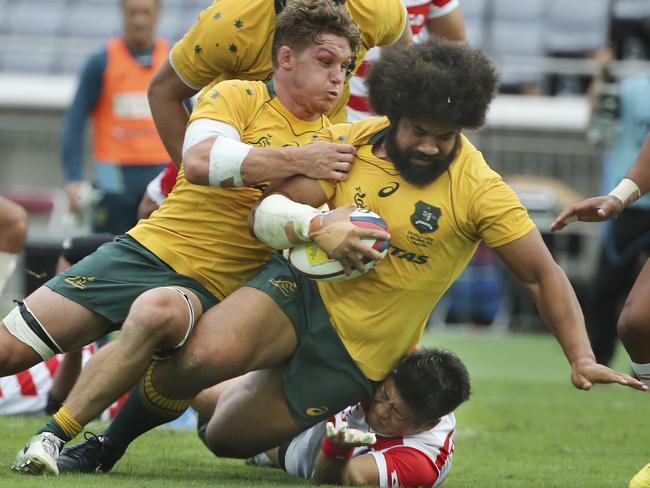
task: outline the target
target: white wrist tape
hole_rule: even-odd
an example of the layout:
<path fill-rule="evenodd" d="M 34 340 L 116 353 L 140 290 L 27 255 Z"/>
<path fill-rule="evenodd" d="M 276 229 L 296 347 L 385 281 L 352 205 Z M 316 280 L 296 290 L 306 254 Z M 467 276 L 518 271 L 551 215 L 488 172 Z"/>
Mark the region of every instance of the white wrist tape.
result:
<path fill-rule="evenodd" d="M 283 195 L 273 194 L 264 199 L 256 209 L 253 228 L 255 236 L 264 243 L 276 249 L 285 249 L 293 247 L 302 242 L 310 242 L 309 229 L 311 220 L 322 213 L 310 206 L 295 202 Z"/>
<path fill-rule="evenodd" d="M 237 188 L 245 186 L 242 179 L 241 172 L 241 167 L 248 153 L 251 149 L 250 145 L 226 137 L 220 136 L 215 141 L 210 152 L 208 174 L 208 181 L 210 186 L 228 188 Z"/>
<path fill-rule="evenodd" d="M 641 193 L 639 188 L 635 182 L 628 178 L 623 178 L 619 184 L 608 194 L 611 196 L 613 196 L 620 200 L 623 203 L 624 207 L 627 207 L 641 196 Z"/>

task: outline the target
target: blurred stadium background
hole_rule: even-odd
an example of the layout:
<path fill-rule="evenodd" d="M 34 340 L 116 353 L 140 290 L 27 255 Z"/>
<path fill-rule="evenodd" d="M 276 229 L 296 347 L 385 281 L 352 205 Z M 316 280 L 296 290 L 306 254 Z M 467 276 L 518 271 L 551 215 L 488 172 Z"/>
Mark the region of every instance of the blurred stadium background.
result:
<path fill-rule="evenodd" d="M 487 126 L 470 137 L 484 153 L 489 163 L 513 184 L 530 211 L 555 256 L 580 294 L 584 284 L 593 278 L 598 245 L 597 226 L 576 224 L 557 236 L 545 232 L 553 214 L 570 200 L 600 192 L 601 148 L 589 142 L 590 108 L 586 90 L 597 66 L 590 56 L 605 46 L 614 45 L 617 58 L 610 69 L 617 80 L 634 73 L 650 72 L 650 0 L 460 0 L 469 43 L 487 51 L 500 69 L 503 91 L 493 104 Z M 19 199 L 30 211 L 29 241 L 24 256 L 27 271 L 13 280 L 5 297 L 32 290 L 53 273 L 54 258 L 64 238 L 84 232 L 88 225 L 68 215 L 60 158 L 60 137 L 64 112 L 72 97 L 78 72 L 87 55 L 100 47 L 107 38 L 121 31 L 119 0 L 0 0 L 0 193 Z M 541 327 L 531 303 L 513 288 L 489 252 L 482 252 L 431 318 L 434 325 L 458 322 L 494 323 L 495 327 Z M 162 0 L 162 12 L 158 33 L 173 42 L 182 36 L 210 0 Z M 485 309 L 467 309 L 466 303 L 490 303 Z M 87 170 L 91 169 L 91 157 L 87 154 Z"/>

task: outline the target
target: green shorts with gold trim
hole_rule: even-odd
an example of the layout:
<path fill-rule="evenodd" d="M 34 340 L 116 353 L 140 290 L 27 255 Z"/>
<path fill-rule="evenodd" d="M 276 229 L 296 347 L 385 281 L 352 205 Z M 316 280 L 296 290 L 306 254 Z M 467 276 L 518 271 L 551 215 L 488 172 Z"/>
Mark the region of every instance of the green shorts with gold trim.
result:
<path fill-rule="evenodd" d="M 282 256 L 276 255 L 269 261 L 258 275 L 245 285 L 268 294 L 290 319 L 294 326 L 298 337 L 298 346 L 291 358 L 282 380 L 283 389 L 292 417 L 302 427 L 307 428 L 353 404 L 370 399 L 378 383 L 371 381 L 363 374 L 349 354 L 333 326 L 320 296 L 315 282 L 299 275 Z"/>
<path fill-rule="evenodd" d="M 116 238 L 115 242 L 105 243 L 94 252 L 47 282 L 46 286 L 55 292 L 107 318 L 116 329 L 120 328 L 127 315 L 134 300 L 144 292 L 154 288 L 172 286 L 188 288 L 195 293 L 201 302 L 204 312 L 218 303 L 218 299 L 196 280 L 178 273 L 131 237 L 126 234 Z"/>

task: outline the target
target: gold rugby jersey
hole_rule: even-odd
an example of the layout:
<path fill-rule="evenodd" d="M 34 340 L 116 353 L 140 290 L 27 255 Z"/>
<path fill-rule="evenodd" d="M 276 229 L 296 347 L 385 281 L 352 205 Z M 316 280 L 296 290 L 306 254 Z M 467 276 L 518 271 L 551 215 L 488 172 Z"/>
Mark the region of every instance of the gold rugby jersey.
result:
<path fill-rule="evenodd" d="M 250 211 L 262 193 L 256 188 L 241 188 L 225 189 L 193 184 L 187 181 L 181 166 L 175 186 L 160 208 L 148 219 L 142 220 L 128 233 L 177 272 L 194 278 L 221 299 L 233 292 L 236 288 L 254 276 L 275 251 L 260 242 L 248 232 L 247 219 Z M 231 125 L 239 131 L 242 141 L 256 147 L 269 147 L 298 146 L 310 142 L 319 130 L 331 126 L 325 115 L 312 122 L 299 120 L 281 104 L 275 95 L 272 85 L 257 81 L 227 80 L 213 87 L 197 105 L 192 114 L 190 121 L 202 118 L 217 120 Z"/>
<path fill-rule="evenodd" d="M 391 237 L 391 245 L 384 260 L 365 275 L 347 282 L 318 282 L 319 290 L 334 325 L 348 350 L 367 377 L 373 380 L 381 380 L 389 373 L 397 361 L 419 341 L 428 317 L 440 298 L 465 268 L 481 240 L 491 247 L 501 246 L 524 236 L 535 227 L 516 195 L 486 163 L 478 150 L 462 134 L 458 153 L 448 171 L 426 186 L 418 187 L 403 180 L 392 164 L 373 155 L 372 146 L 389 123 L 384 117 L 375 117 L 348 124 L 337 124 L 319 134 L 319 139 L 348 143 L 357 146 L 355 161 L 346 182 L 320 181 L 332 208 L 351 203 L 378 213 L 388 224 Z"/>
<path fill-rule="evenodd" d="M 200 14 L 198 20 L 174 46 L 170 54 L 170 61 L 176 72 L 188 86 L 198 89 L 227 79 L 270 80 L 272 73 L 271 52 L 273 30 L 277 13 L 284 7 L 285 0 L 218 0 Z M 406 26 L 408 18 L 406 10 L 401 0 L 347 0 L 345 5 L 361 31 L 361 42 L 349 76 L 361 63 L 367 51 L 374 46 L 387 46 L 398 39 Z M 344 92 L 327 114 L 332 122 L 344 122 L 347 116 L 346 107 L 349 90 L 346 79 Z"/>

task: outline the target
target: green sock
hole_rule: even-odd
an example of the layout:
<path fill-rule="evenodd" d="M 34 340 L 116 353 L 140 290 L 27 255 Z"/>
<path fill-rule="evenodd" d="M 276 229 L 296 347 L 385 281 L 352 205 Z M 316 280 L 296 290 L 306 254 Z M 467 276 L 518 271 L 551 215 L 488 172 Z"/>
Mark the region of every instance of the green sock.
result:
<path fill-rule="evenodd" d="M 131 392 L 128 398 L 111 423 L 106 433 L 117 449 L 124 451 L 133 440 L 144 433 L 158 426 L 173 420 L 181 416 L 185 410 L 176 412 L 150 408 L 148 401 L 142 401 L 140 387 L 135 387 Z"/>
<path fill-rule="evenodd" d="M 44 432 L 48 432 L 52 433 L 57 437 L 65 442 L 71 441 L 71 437 L 67 435 L 60 425 L 52 418 L 48 423 L 36 433 L 39 434 Z"/>
<path fill-rule="evenodd" d="M 117 448 L 124 451 L 135 438 L 159 425 L 166 423 L 181 416 L 190 405 L 192 399 L 182 400 L 170 399 L 159 394 L 153 386 L 152 381 L 153 370 L 156 364 L 155 360 L 149 367 L 138 386 L 133 389 L 128 398 L 109 427 L 106 433 Z"/>

